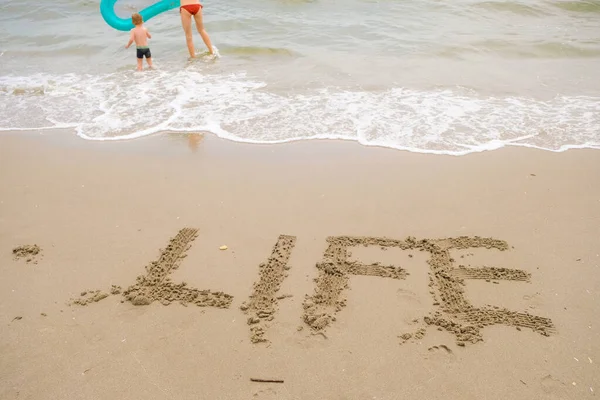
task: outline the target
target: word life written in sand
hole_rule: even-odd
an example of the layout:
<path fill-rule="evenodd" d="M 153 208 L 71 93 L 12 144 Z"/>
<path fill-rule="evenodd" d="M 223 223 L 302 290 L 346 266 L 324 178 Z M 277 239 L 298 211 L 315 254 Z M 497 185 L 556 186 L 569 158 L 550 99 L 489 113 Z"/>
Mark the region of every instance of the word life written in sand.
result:
<path fill-rule="evenodd" d="M 413 338 L 420 339 L 425 335 L 428 326 L 447 331 L 454 335 L 459 346 L 482 341 L 481 328 L 499 324 L 522 328 L 528 328 L 546 337 L 555 331 L 550 319 L 494 306 L 474 307 L 465 296 L 464 285 L 466 279 L 483 279 L 487 281 L 530 281 L 530 274 L 522 270 L 492 267 L 455 267 L 455 261 L 450 255 L 450 250 L 457 249 L 484 248 L 505 251 L 509 245 L 504 241 L 490 238 L 466 237 L 418 240 L 412 237 L 400 240 L 386 238 L 337 236 L 327 238 L 327 247 L 320 262 L 316 264 L 318 272 L 314 294 L 304 296 L 302 320 L 314 334 L 321 334 L 336 321 L 336 316 L 346 305 L 344 291 L 349 288 L 349 277 L 353 275 L 372 276 L 400 280 L 408 277 L 408 272 L 400 267 L 378 263 L 366 264 L 350 259 L 350 249 L 359 246 L 378 246 L 383 249 L 392 248 L 425 252 L 429 253 L 428 265 L 429 287 L 435 311 L 414 322 L 422 322 L 422 327 L 415 332 L 399 335 L 403 343 Z M 138 277 L 135 283 L 122 292 L 125 301 L 141 306 L 157 301 L 165 305 L 177 301 L 184 305 L 211 306 L 221 308 L 230 308 L 234 297 L 221 291 L 202 290 L 188 287 L 186 283 L 173 283 L 169 275 L 179 266 L 197 235 L 197 229 L 184 228 L 173 238 L 157 259 L 146 266 L 146 274 Z M 288 263 L 296 241 L 294 236 L 280 235 L 267 261 L 259 265 L 259 280 L 255 282 L 249 299 L 239 307 L 248 317 L 251 341 L 255 343 L 267 341 L 267 332 L 270 322 L 274 320 L 277 310 L 278 301 L 289 296 L 279 294 L 280 288 L 290 269 Z M 83 305 L 100 300 L 108 296 L 96 291 L 87 291 L 72 303 Z M 112 287 L 111 294 L 121 294 L 120 287 Z"/>

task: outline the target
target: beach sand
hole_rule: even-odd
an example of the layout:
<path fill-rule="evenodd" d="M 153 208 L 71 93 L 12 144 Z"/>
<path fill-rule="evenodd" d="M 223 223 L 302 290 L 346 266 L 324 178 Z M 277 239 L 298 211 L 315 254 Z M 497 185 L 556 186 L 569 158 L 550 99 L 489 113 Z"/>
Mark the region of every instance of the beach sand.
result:
<path fill-rule="evenodd" d="M 600 151 L 575 149 L 560 154 L 519 147 L 459 157 L 424 155 L 341 142 L 303 142 L 280 145 L 251 145 L 194 135 L 165 134 L 128 142 L 88 142 L 59 131 L 43 133 L 14 132 L 0 134 L 0 399 L 593 399 L 600 389 Z M 276 383 L 255 382 L 250 379 L 283 380 Z"/>

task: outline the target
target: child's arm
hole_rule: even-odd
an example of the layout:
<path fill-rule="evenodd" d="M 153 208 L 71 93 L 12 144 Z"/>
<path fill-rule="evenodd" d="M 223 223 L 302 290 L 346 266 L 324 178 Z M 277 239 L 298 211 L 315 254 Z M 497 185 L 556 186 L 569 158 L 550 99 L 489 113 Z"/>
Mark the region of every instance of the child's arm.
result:
<path fill-rule="evenodd" d="M 152 37 L 148 30 L 146 28 L 146 32 L 147 38 L 150 38 L 151 40 Z"/>
<path fill-rule="evenodd" d="M 134 33 L 132 29 L 130 36 L 129 41 L 125 47 L 126 49 L 129 48 L 134 41 Z"/>

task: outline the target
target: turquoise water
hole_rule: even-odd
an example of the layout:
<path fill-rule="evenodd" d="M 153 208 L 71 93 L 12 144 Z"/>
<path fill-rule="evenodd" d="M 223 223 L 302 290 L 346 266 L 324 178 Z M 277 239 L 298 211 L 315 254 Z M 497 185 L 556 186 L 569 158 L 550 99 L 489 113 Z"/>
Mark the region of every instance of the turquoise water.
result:
<path fill-rule="evenodd" d="M 410 1 L 301 1 L 297 0 L 204 2 L 204 23 L 221 57 L 189 61 L 177 10 L 170 11 L 146 22 L 153 36 L 150 44 L 157 70 L 135 73 L 135 49 L 124 50 L 128 33 L 113 30 L 101 19 L 98 1 L 59 0 L 52 3 L 0 0 L 0 130 L 72 128 L 83 138 L 94 140 L 120 140 L 168 131 L 208 131 L 228 139 L 259 144 L 325 138 L 355 140 L 366 145 L 376 145 L 422 152 L 461 154 L 512 145 L 536 147 L 556 151 L 574 147 L 600 147 L 600 1 Z M 124 17 L 152 3 L 140 0 L 120 0 L 116 11 Z M 197 32 L 194 37 L 198 52 L 206 51 Z"/>

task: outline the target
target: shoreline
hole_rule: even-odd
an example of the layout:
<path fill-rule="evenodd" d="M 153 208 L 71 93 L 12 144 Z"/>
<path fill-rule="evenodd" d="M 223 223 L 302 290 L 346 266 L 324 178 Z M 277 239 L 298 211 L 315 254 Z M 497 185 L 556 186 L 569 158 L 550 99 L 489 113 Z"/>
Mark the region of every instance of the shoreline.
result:
<path fill-rule="evenodd" d="M 299 399 L 312 398 L 345 399 L 450 398 L 573 399 L 592 398 L 600 388 L 600 325 L 595 322 L 600 309 L 600 185 L 600 152 L 588 149 L 556 153 L 542 150 L 509 148 L 457 157 L 439 157 L 336 141 L 251 145 L 205 135 L 191 140 L 183 134 L 158 135 L 127 142 L 92 143 L 65 132 L 49 135 L 21 132 L 0 134 L 0 316 L 1 398 L 110 398 L 126 396 L 132 398 Z M 496 307 L 551 320 L 553 328 L 543 335 L 533 326 L 505 323 L 486 325 L 479 331 L 482 341 L 462 343 L 451 328 L 423 324 L 424 317 L 439 312 L 449 319 L 444 299 L 460 292 L 477 310 Z M 450 248 L 452 270 L 436 270 L 427 262 L 439 249 L 410 244 L 411 237 L 441 246 L 451 238 L 486 238 L 479 248 Z M 347 281 L 328 280 L 317 264 L 335 265 L 341 258 L 349 261 Z M 147 275 L 169 283 L 168 294 L 134 286 L 138 277 Z M 463 274 L 450 293 L 429 278 L 453 276 L 455 269 Z M 318 287 L 335 296 L 341 307 L 318 308 Z M 12 250 L 19 245 L 39 245 L 41 253 L 15 260 Z M 72 301 L 96 295 L 95 289 L 109 296 L 83 306 Z M 171 237 L 181 259 L 166 263 Z M 252 301 L 252 294 L 273 298 L 272 308 Z M 153 303 L 135 306 L 132 299 L 143 295 Z M 250 379 L 284 380 L 281 384 L 256 383 Z M 507 276 L 485 267 L 510 269 Z M 113 284 L 127 293 L 110 294 Z M 356 239 L 360 245 L 339 245 Z M 459 271 L 461 265 L 478 270 Z"/>
<path fill-rule="evenodd" d="M 427 149 L 394 146 L 383 144 L 361 142 L 360 138 L 344 137 L 320 138 L 293 138 L 269 142 L 257 141 L 228 137 L 223 137 L 214 132 L 202 130 L 183 130 L 179 131 L 167 129 L 141 135 L 137 133 L 123 136 L 97 138 L 79 135 L 74 127 L 52 127 L 33 129 L 28 128 L 3 130 L 0 134 L 11 135 L 18 134 L 33 134 L 38 133 L 43 136 L 47 132 L 61 136 L 71 135 L 83 140 L 93 142 L 127 142 L 148 139 L 156 136 L 175 135 L 187 136 L 192 135 L 210 136 L 214 139 L 248 145 L 270 146 L 275 145 L 284 145 L 308 142 L 313 143 L 334 142 L 347 142 L 370 148 L 385 149 L 418 154 L 459 157 L 474 154 L 514 148 L 520 148 L 544 151 L 555 153 L 561 153 L 571 150 L 600 150 L 600 144 L 596 143 L 574 144 L 566 144 L 557 149 L 551 149 L 530 144 L 517 144 L 517 140 L 493 144 L 488 143 L 485 147 L 480 145 L 470 150 L 459 151 Z"/>

